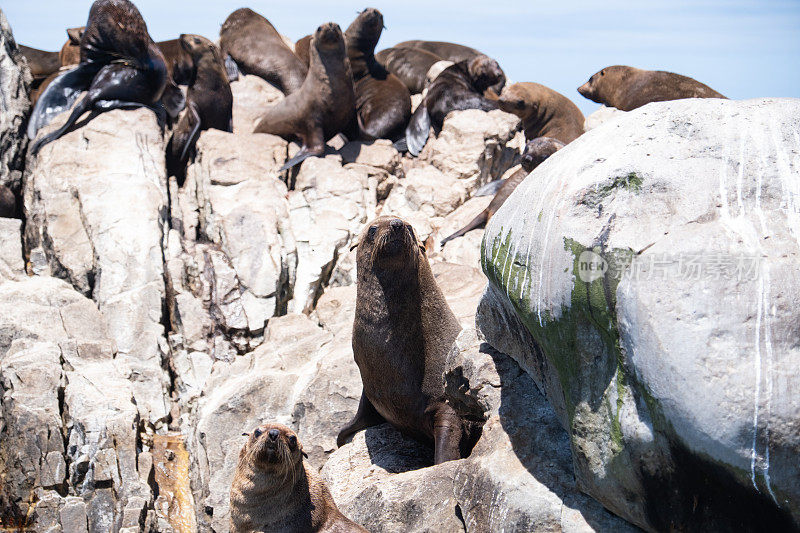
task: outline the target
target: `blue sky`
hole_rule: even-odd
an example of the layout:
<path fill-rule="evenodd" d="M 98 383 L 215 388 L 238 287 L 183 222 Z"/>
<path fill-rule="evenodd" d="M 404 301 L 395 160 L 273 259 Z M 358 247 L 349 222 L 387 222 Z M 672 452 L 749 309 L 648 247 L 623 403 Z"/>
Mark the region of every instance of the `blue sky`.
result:
<path fill-rule="evenodd" d="M 369 5 L 383 11 L 386 26 L 378 50 L 407 39 L 445 40 L 470 45 L 498 59 L 510 80 L 540 82 L 570 97 L 587 114 L 598 107 L 575 91 L 593 73 L 607 65 L 624 64 L 649 69 L 667 70 L 691 76 L 734 99 L 768 96 L 800 97 L 800 0 L 602 0 L 541 0 L 493 2 L 416 1 L 365 4 L 361 2 L 280 1 L 198 0 L 193 2 L 135 0 L 155 41 L 173 38 L 182 33 L 199 33 L 216 40 L 220 25 L 232 10 L 247 5 L 267 17 L 281 33 L 296 39 L 314 30 L 321 22 L 334 21 L 346 28 L 358 11 Z M 19 43 L 57 51 L 66 39 L 65 27 L 85 25 L 91 0 L 15 0 L 2 6 Z"/>

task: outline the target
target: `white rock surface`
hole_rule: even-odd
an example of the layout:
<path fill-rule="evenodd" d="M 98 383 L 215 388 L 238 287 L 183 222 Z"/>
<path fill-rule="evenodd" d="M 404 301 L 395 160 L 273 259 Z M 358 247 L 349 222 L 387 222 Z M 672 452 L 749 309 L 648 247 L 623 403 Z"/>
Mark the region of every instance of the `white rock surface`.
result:
<path fill-rule="evenodd" d="M 12 32 L 5 15 L 0 8 L 0 185 L 6 185 L 15 191 L 19 191 L 27 143 L 25 132 L 27 117 L 30 111 L 30 102 L 27 95 L 32 78 L 25 59 L 17 47 Z"/>

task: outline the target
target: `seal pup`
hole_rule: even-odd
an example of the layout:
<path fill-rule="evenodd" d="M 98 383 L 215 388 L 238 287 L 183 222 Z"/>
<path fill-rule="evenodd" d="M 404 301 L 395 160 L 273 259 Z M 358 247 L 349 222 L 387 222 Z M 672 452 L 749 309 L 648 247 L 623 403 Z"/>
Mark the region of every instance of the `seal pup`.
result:
<path fill-rule="evenodd" d="M 235 65 L 226 59 L 226 64 L 229 70 L 229 76 L 233 75 L 233 70 L 236 66 L 245 74 L 252 74 L 260 77 L 275 86 L 285 94 L 289 95 L 299 90 L 305 80 L 308 69 L 287 45 L 272 24 L 264 17 L 248 8 L 240 8 L 230 14 L 222 25 L 220 32 L 220 47 L 224 58 L 229 55 Z"/>
<path fill-rule="evenodd" d="M 58 52 L 54 52 L 46 51 L 26 46 L 18 43 L 19 50 L 26 60 L 33 78 L 34 82 L 40 82 L 59 70 L 61 63 Z"/>
<path fill-rule="evenodd" d="M 499 181 L 500 188 L 486 209 L 479 214 L 465 226 L 441 241 L 440 245 L 442 246 L 449 241 L 464 235 L 471 230 L 483 227 L 517 187 L 533 170 L 554 153 L 566 145 L 559 140 L 547 137 L 540 137 L 526 143 L 521 162 L 522 168 L 504 181 Z"/>
<path fill-rule="evenodd" d="M 258 427 L 250 434 L 239 455 L 237 467 L 230 491 L 230 530 L 234 533 L 271 532 L 324 533 L 365 533 L 368 531 L 347 518 L 339 511 L 327 486 L 318 473 L 302 459 L 307 456 L 294 431 L 287 427 L 277 424 L 265 424 Z"/>
<path fill-rule="evenodd" d="M 582 113 L 573 102 L 561 94 L 541 84 L 530 82 L 514 83 L 504 89 L 498 100 L 498 104 L 501 110 L 514 114 L 522 119 L 526 139 L 530 140 L 540 137 L 550 137 L 559 140 L 566 145 L 584 133 L 584 125 L 585 119 Z"/>
<path fill-rule="evenodd" d="M 5 185 L 0 184 L 0 218 L 17 218 L 16 199 L 11 189 Z"/>
<path fill-rule="evenodd" d="M 432 53 L 442 59 L 458 63 L 462 61 L 468 61 L 478 56 L 486 55 L 481 52 L 473 48 L 454 43 L 438 41 L 410 40 L 399 43 L 394 48 L 406 48 L 422 50 Z M 497 79 L 497 81 L 487 88 L 491 90 L 490 94 L 499 95 L 506 83 L 506 77 L 499 65 L 495 60 L 490 58 L 494 63 L 500 74 Z"/>
<path fill-rule="evenodd" d="M 321 25 L 315 32 L 310 48 L 310 68 L 301 88 L 269 108 L 256 125 L 254 132 L 274 134 L 289 139 L 297 137 L 303 144 L 297 155 L 286 162 L 280 171 L 290 168 L 311 156 L 322 156 L 325 151 L 325 142 L 341 132 L 351 139 L 356 137 L 355 99 L 352 76 L 346 55 L 344 35 L 337 24 L 331 22 Z"/>
<path fill-rule="evenodd" d="M 481 55 L 468 60 L 453 64 L 444 69 L 428 86 L 426 95 L 413 114 L 406 131 L 406 140 L 409 152 L 415 156 L 419 154 L 427 141 L 431 125 L 438 136 L 445 118 L 448 113 L 455 110 L 478 109 L 486 111 L 498 109 L 498 103 L 483 96 L 485 91 L 496 82 L 502 74 L 496 62 L 487 56 Z"/>
<path fill-rule="evenodd" d="M 82 26 L 81 27 L 69 28 L 66 31 L 68 38 L 59 53 L 60 62 L 62 67 L 80 64 L 80 45 L 82 37 L 86 27 Z"/>
<path fill-rule="evenodd" d="M 363 391 L 355 418 L 338 434 L 337 443 L 340 447 L 352 435 L 361 429 L 387 421 L 407 435 L 434 446 L 434 464 L 460 458 L 467 451 L 470 427 L 444 399 L 444 387 L 442 379 L 446 357 L 461 328 L 437 284 L 430 268 L 423 243 L 419 241 L 411 225 L 399 218 L 382 215 L 369 223 L 360 234 L 357 244 L 357 296 L 352 341 L 354 357 L 362 379 Z"/>
<path fill-rule="evenodd" d="M 385 49 L 375 54 L 376 60 L 403 83 L 412 94 L 421 94 L 426 87 L 426 75 L 432 66 L 443 59 L 432 53 L 422 49 L 393 47 Z"/>
<path fill-rule="evenodd" d="M 382 14 L 376 8 L 365 8 L 345 31 L 345 39 L 354 82 L 355 102 L 360 135 L 363 140 L 387 139 L 396 140 L 404 135 L 405 128 L 411 116 L 411 100 L 409 91 L 397 77 L 387 71 L 375 58 L 374 50 L 385 26 Z"/>
<path fill-rule="evenodd" d="M 82 100 L 75 107 L 64 125 L 33 143 L 30 151 L 35 154 L 41 147 L 74 129 L 79 118 L 87 111 L 92 111 L 84 124 L 99 114 L 112 109 L 151 108 L 157 115 L 162 126 L 166 121 L 166 114 L 173 118 L 183 109 L 185 101 L 182 93 L 169 77 L 163 55 L 148 33 L 146 25 L 137 8 L 129 0 L 96 0 L 92 5 L 80 47 L 81 60 L 78 66 L 59 75 L 40 96 L 31 114 L 27 132 L 30 139 L 34 139 L 39 129 L 51 121 L 53 117 L 71 107 L 82 91 L 88 89 Z"/>
<path fill-rule="evenodd" d="M 232 112 L 233 98 L 224 63 L 215 44 L 202 36 L 190 34 L 182 34 L 178 40 L 183 51 L 188 55 L 192 67 L 186 101 L 186 112 L 176 126 L 167 147 L 167 168 L 169 175 L 176 176 L 179 186 L 184 183 L 186 166 L 193 154 L 196 143 L 201 131 L 213 128 L 232 133 Z"/>
<path fill-rule="evenodd" d="M 728 98 L 704 84 L 689 77 L 669 72 L 644 70 L 628 66 L 615 65 L 607 67 L 592 75 L 586 83 L 577 89 L 581 95 L 595 102 L 624 111 L 630 111 L 649 103 L 689 98 Z"/>

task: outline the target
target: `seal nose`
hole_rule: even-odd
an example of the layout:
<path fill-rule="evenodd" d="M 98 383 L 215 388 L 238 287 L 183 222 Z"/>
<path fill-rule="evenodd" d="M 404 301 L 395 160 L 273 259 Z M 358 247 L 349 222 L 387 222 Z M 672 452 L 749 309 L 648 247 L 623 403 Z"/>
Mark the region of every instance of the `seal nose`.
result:
<path fill-rule="evenodd" d="M 401 220 L 396 218 L 391 221 L 390 224 L 391 229 L 395 232 L 401 231 L 404 226 L 404 222 Z"/>
<path fill-rule="evenodd" d="M 279 431 L 276 429 L 271 429 L 268 433 L 269 440 L 276 441 L 279 435 Z"/>

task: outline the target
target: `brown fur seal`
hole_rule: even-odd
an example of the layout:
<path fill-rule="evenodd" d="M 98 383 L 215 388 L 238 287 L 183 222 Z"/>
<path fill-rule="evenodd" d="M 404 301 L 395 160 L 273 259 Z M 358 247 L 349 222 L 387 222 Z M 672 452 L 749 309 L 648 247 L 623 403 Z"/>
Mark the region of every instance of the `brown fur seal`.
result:
<path fill-rule="evenodd" d="M 58 71 L 61 66 L 58 52 L 51 52 L 38 49 L 19 44 L 18 48 L 26 60 L 32 75 L 34 82 L 43 80 L 52 74 Z"/>
<path fill-rule="evenodd" d="M 443 70 L 429 86 L 425 97 L 415 111 L 406 130 L 406 139 L 409 152 L 415 156 L 419 154 L 427 141 L 431 125 L 436 134 L 440 132 L 445 118 L 449 112 L 458 110 L 477 109 L 488 111 L 499 108 L 496 101 L 485 98 L 483 94 L 491 85 L 495 84 L 502 73 L 494 60 L 483 55 L 479 55 L 470 60 L 456 63 Z"/>
<path fill-rule="evenodd" d="M 396 140 L 404 135 L 405 128 L 411 116 L 411 101 L 409 91 L 401 81 L 377 62 L 374 55 L 374 50 L 384 27 L 383 15 L 376 8 L 365 8 L 345 31 L 345 39 L 354 82 L 357 116 L 361 138 L 365 140 L 384 139 Z"/>
<path fill-rule="evenodd" d="M 442 59 L 457 63 L 471 60 L 476 57 L 486 55 L 481 52 L 473 48 L 454 43 L 437 41 L 412 40 L 399 43 L 394 48 L 410 48 L 424 50 L 434 54 Z M 495 95 L 499 95 L 505 85 L 506 81 L 505 75 L 497 62 L 492 59 L 499 73 L 497 80 L 487 88 L 491 90 Z"/>
<path fill-rule="evenodd" d="M 176 176 L 179 185 L 183 184 L 186 166 L 194 151 L 195 145 L 201 131 L 213 128 L 232 133 L 232 111 L 233 97 L 224 64 L 219 51 L 214 43 L 202 36 L 182 34 L 178 41 L 185 54 L 189 56 L 192 67 L 186 101 L 186 112 L 175 128 L 167 147 L 167 169 L 170 175 Z"/>
<path fill-rule="evenodd" d="M 533 170 L 554 153 L 565 146 L 565 143 L 553 138 L 541 137 L 527 142 L 521 161 L 522 168 L 501 183 L 500 188 L 486 209 L 479 214 L 465 226 L 440 242 L 442 246 L 447 242 L 461 236 L 474 229 L 484 227 L 489 220 L 516 188 Z"/>
<path fill-rule="evenodd" d="M 579 93 L 592 101 L 625 111 L 631 111 L 649 103 L 689 98 L 727 98 L 721 94 L 707 86 L 689 77 L 665 71 L 652 71 L 617 65 L 607 67 L 596 73 L 583 85 L 577 89 Z"/>
<path fill-rule="evenodd" d="M 522 119 L 526 139 L 530 140 L 540 137 L 551 137 L 567 144 L 583 134 L 585 117 L 573 102 L 561 94 L 541 84 L 529 82 L 512 84 L 504 89 L 498 101 L 500 109 L 518 116 Z"/>
<path fill-rule="evenodd" d="M 69 108 L 83 90 L 88 89 L 84 97 L 75 107 L 63 126 L 36 141 L 30 149 L 35 154 L 41 147 L 75 128 L 75 124 L 85 112 L 92 111 L 84 124 L 100 113 L 113 109 L 147 107 L 156 112 L 161 123 L 166 121 L 166 113 L 175 118 L 184 105 L 184 96 L 169 76 L 163 55 L 148 33 L 146 25 L 137 8 L 129 0 L 98 0 L 93 3 L 81 42 L 81 60 L 78 66 L 58 76 L 41 95 L 32 112 L 28 126 L 28 137 L 34 139 L 38 130 L 59 113 Z"/>
<path fill-rule="evenodd" d="M 338 509 L 328 488 L 318 473 L 303 460 L 305 454 L 296 434 L 290 428 L 277 424 L 265 424 L 254 430 L 241 450 L 230 492 L 231 533 L 274 532 L 299 533 L 366 533 L 367 530 L 345 517 Z"/>
<path fill-rule="evenodd" d="M 243 73 L 256 75 L 274 85 L 285 94 L 289 95 L 299 90 L 305 80 L 308 68 L 289 48 L 272 24 L 264 17 L 248 8 L 241 8 L 230 14 L 222 25 L 220 32 L 220 46 L 224 56 L 229 55 Z"/>
<path fill-rule="evenodd" d="M 82 26 L 80 27 L 66 29 L 68 37 L 59 54 L 60 62 L 62 67 L 67 66 L 76 65 L 80 63 L 80 45 L 81 39 L 86 28 Z"/>
<path fill-rule="evenodd" d="M 309 34 L 296 41 L 294 46 L 295 50 L 294 51 L 295 55 L 299 58 L 302 63 L 308 66 L 310 62 L 309 48 L 311 43 L 312 36 Z"/>
<path fill-rule="evenodd" d="M 392 47 L 383 50 L 375 55 L 377 61 L 398 78 L 408 89 L 413 94 L 422 93 L 426 85 L 426 75 L 431 67 L 443 59 L 430 52 L 421 49 Z"/>
<path fill-rule="evenodd" d="M 256 125 L 254 132 L 275 134 L 287 138 L 299 138 L 303 144 L 301 150 L 282 167 L 281 171 L 298 164 L 308 157 L 324 155 L 325 142 L 341 132 L 351 139 L 356 138 L 355 99 L 352 76 L 345 52 L 344 35 L 336 23 L 325 23 L 316 30 L 310 49 L 311 62 L 307 77 L 300 89 L 269 108 Z"/>
<path fill-rule="evenodd" d="M 0 218 L 17 218 L 16 200 L 14 194 L 7 186 L 0 184 Z"/>
<path fill-rule="evenodd" d="M 367 427 L 387 421 L 404 433 L 423 442 L 434 444 L 434 464 L 460 458 L 468 445 L 469 426 L 443 398 L 444 389 L 442 379 L 446 357 L 461 328 L 434 279 L 424 248 L 410 224 L 392 216 L 381 216 L 366 226 L 359 237 L 357 248 L 357 299 L 352 341 L 354 357 L 362 378 L 363 390 L 357 413 L 352 421 L 338 435 L 337 442 L 340 447 L 354 433 Z"/>

